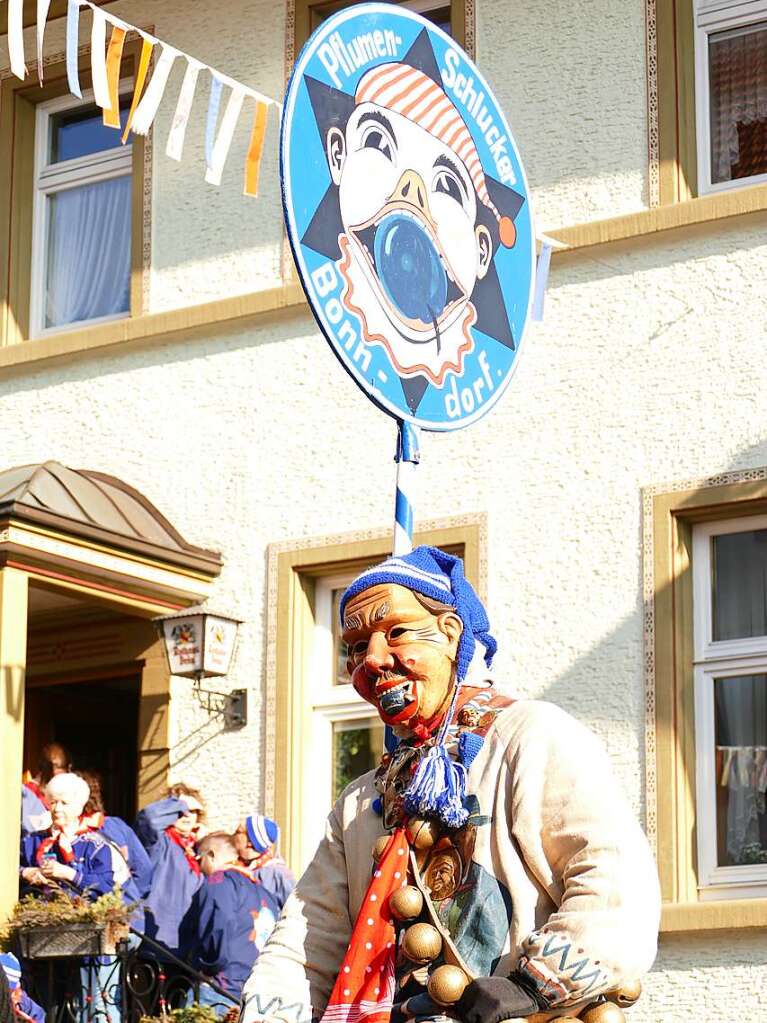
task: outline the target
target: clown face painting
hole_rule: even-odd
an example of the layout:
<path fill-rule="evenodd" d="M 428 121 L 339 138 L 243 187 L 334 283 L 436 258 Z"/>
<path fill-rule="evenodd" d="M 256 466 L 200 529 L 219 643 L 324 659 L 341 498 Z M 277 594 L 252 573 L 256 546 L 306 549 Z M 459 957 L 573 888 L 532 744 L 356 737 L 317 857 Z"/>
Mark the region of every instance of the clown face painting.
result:
<path fill-rule="evenodd" d="M 310 300 L 333 291 L 320 322 L 343 344 L 342 361 L 356 363 L 358 383 L 381 390 L 400 386 L 407 412 L 415 416 L 425 395 L 436 394 L 450 418 L 472 412 L 500 390 L 518 344 L 499 275 L 498 253 L 513 251 L 518 239 L 517 220 L 523 210 L 527 245 L 530 237 L 524 192 L 519 189 L 506 152 L 508 136 L 478 80 L 458 73 L 454 48 L 440 61 L 433 26 L 419 30 L 408 44 L 392 31 L 375 30 L 347 38 L 330 32 L 318 48 L 329 81 L 304 72 L 300 87 L 309 102 L 322 157 L 329 184 L 293 244 L 295 253 L 317 254 L 332 260 L 313 272 L 298 265 Z M 365 5 L 359 10 L 381 8 L 387 13 L 362 17 L 365 28 L 396 19 L 425 23 L 415 15 L 380 5 Z M 488 144 L 501 155 L 499 178 L 486 170 Z M 523 326 L 527 296 L 516 312 Z M 458 382 L 473 372 L 475 379 L 459 390 Z M 492 352 L 482 351 L 486 338 L 492 340 Z M 362 59 L 382 53 L 391 60 Z M 529 264 L 523 284 L 531 281 Z"/>

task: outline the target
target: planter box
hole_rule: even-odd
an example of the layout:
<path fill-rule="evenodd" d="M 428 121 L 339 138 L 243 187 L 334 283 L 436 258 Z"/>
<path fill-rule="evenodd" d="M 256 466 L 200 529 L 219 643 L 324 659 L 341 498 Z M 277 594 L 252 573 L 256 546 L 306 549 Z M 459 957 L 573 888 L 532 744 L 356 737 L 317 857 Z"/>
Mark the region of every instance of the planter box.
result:
<path fill-rule="evenodd" d="M 36 927 L 18 930 L 17 935 L 22 957 L 32 959 L 108 955 L 115 955 L 117 942 L 128 935 L 128 924 L 111 925 L 83 923 Z"/>

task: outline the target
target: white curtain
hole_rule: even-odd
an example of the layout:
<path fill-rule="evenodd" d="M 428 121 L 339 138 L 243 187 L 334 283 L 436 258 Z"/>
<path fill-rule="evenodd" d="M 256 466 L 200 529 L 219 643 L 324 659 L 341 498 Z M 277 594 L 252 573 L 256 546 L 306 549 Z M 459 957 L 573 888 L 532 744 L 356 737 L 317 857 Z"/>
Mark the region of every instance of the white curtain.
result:
<path fill-rule="evenodd" d="M 734 176 L 734 169 L 741 157 L 738 126 L 747 127 L 764 120 L 767 132 L 767 29 L 711 38 L 709 53 L 711 138 L 712 154 L 711 180 L 715 183 L 731 180 Z M 760 165 L 757 153 L 757 166 L 738 171 L 738 177 L 759 173 L 767 169 Z"/>
<path fill-rule="evenodd" d="M 131 177 L 125 176 L 58 192 L 49 198 L 50 210 L 46 308 L 45 326 L 58 326 L 129 311 L 131 247 Z"/>
<path fill-rule="evenodd" d="M 715 585 L 714 608 L 714 639 L 719 641 L 767 635 L 767 529 L 717 535 L 714 540 Z"/>

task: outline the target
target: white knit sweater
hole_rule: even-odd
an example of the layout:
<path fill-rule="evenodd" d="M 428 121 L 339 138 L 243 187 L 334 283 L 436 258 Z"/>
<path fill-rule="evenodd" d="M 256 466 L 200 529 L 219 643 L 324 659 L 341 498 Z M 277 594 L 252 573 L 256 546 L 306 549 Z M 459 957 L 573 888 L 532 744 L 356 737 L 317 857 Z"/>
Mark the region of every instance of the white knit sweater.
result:
<path fill-rule="evenodd" d="M 660 907 L 658 877 L 648 843 L 616 782 L 604 750 L 590 731 L 558 707 L 540 701 L 519 701 L 498 713 L 468 774 L 467 792 L 478 796 L 480 811 L 490 822 L 477 828 L 472 858 L 475 872 L 494 877 L 510 896 L 511 920 L 503 923 L 504 946 L 492 970 L 499 976 L 521 967 L 533 978 L 553 1006 L 574 1005 L 646 972 L 655 958 Z M 351 784 L 341 795 L 327 820 L 326 833 L 312 861 L 291 896 L 244 989 L 241 1023 L 266 1020 L 305 1023 L 322 1015 L 349 942 L 352 928 L 371 876 L 371 849 L 384 827 L 371 805 L 376 795 L 372 771 Z"/>

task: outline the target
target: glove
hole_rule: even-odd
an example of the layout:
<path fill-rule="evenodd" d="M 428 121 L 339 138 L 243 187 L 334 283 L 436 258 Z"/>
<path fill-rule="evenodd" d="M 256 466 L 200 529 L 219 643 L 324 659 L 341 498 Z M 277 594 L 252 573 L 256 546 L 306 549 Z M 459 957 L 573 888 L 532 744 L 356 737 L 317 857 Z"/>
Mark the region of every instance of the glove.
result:
<path fill-rule="evenodd" d="M 538 993 L 532 982 L 522 974 L 514 973 L 509 978 L 497 977 L 481 977 L 469 983 L 453 1009 L 464 1023 L 500 1023 L 504 1020 L 527 1016 L 551 1008 Z"/>

